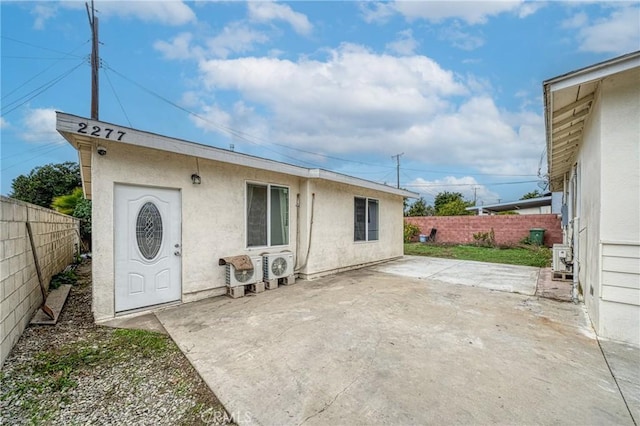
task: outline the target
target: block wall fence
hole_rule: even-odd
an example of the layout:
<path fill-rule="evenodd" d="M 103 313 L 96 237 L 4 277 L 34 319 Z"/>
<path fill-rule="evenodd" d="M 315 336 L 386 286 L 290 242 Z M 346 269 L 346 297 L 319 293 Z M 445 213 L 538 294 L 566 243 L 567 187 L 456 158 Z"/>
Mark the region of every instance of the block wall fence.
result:
<path fill-rule="evenodd" d="M 79 243 L 79 220 L 41 207 L 5 197 L 0 196 L 1 211 L 0 226 L 0 365 L 2 365 L 13 347 L 30 321 L 34 313 L 42 304 L 42 295 L 30 242 L 26 226 L 27 220 L 31 225 L 36 251 L 44 282 L 47 289 L 52 276 L 62 271 L 65 267 L 73 262 Z"/>
<path fill-rule="evenodd" d="M 532 228 L 540 228 L 545 229 L 544 238 L 544 245 L 550 247 L 556 243 L 562 243 L 562 237 L 561 220 L 558 214 L 541 214 L 539 215 L 496 215 L 474 216 L 440 216 L 406 217 L 404 221 L 420 226 L 420 234 L 429 235 L 432 228 L 437 228 L 436 242 L 457 244 L 474 242 L 473 234 L 488 232 L 493 228 L 497 245 L 513 245 L 528 237 Z"/>

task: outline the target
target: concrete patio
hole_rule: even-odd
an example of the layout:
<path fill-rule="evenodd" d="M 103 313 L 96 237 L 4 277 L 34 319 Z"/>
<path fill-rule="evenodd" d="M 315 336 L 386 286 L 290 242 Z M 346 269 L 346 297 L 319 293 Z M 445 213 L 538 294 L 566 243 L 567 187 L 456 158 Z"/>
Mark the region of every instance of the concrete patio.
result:
<path fill-rule="evenodd" d="M 608 367 L 581 305 L 534 298 L 537 268 L 406 257 L 401 260 L 279 289 L 240 299 L 214 298 L 155 312 L 158 319 L 232 415 L 242 424 L 280 425 L 361 424 L 614 424 L 633 425 L 629 411 L 638 410 L 637 401 L 627 397 L 628 408 Z M 621 353 L 619 367 L 622 384 L 632 393 L 640 381 L 634 368 L 638 351 L 634 348 Z M 508 290 L 524 294 L 492 290 L 498 287 Z"/>

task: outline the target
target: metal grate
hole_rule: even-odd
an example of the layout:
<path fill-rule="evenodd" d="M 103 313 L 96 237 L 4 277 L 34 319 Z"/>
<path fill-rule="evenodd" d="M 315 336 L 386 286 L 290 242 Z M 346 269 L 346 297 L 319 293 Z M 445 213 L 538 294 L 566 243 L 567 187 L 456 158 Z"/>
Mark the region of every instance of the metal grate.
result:
<path fill-rule="evenodd" d="M 162 218 L 158 209 L 153 203 L 147 202 L 141 208 L 136 221 L 136 235 L 138 247 L 144 258 L 151 260 L 156 257 L 162 244 L 163 230 Z"/>

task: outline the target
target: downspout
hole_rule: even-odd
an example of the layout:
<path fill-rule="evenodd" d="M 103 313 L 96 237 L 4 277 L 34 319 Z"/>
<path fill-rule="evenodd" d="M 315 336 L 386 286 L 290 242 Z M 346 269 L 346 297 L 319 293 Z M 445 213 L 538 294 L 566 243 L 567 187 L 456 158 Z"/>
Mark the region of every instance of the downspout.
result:
<path fill-rule="evenodd" d="M 308 261 L 310 252 L 313 228 L 314 219 L 315 193 L 312 193 L 311 208 L 311 215 L 309 228 L 308 241 L 304 264 L 299 267 L 293 272 L 298 273 L 307 266 Z"/>
<path fill-rule="evenodd" d="M 579 242 L 580 218 L 577 211 L 579 202 L 580 202 L 577 197 L 578 193 L 578 170 L 576 165 L 573 166 L 569 186 L 571 192 L 572 216 L 571 222 L 572 226 L 571 232 L 572 266 L 573 279 L 572 280 L 572 302 L 576 304 L 579 302 L 578 288 L 579 284 Z"/>

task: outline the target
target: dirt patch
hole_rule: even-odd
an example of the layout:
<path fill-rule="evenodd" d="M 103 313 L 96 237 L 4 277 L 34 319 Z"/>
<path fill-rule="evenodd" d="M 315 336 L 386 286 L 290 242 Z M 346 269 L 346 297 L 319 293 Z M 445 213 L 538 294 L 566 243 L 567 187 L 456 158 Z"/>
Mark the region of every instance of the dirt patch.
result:
<path fill-rule="evenodd" d="M 57 326 L 31 326 L 27 328 L 5 362 L 0 377 L 0 424 L 164 424 L 168 425 L 229 424 L 230 418 L 218 400 L 170 338 L 160 333 L 136 330 L 115 329 L 95 325 L 91 311 L 91 261 L 86 261 L 77 267 L 78 283 L 74 285 Z"/>

